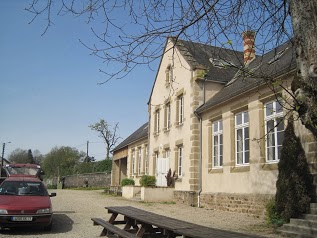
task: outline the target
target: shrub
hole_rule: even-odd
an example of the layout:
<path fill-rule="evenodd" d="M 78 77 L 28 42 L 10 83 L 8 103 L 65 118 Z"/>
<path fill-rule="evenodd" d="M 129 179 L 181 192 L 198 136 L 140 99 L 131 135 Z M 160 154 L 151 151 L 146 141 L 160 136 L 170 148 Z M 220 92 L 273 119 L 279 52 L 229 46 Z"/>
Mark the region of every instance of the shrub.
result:
<path fill-rule="evenodd" d="M 140 185 L 144 187 L 152 187 L 156 186 L 156 180 L 155 176 L 143 175 L 140 180 Z"/>
<path fill-rule="evenodd" d="M 282 218 L 278 215 L 276 211 L 275 201 L 276 200 L 272 199 L 271 200 L 270 199 L 266 205 L 266 219 L 268 224 L 272 224 L 278 226 L 284 225 L 283 224 L 284 222 Z"/>
<path fill-rule="evenodd" d="M 135 181 L 132 179 L 128 178 L 124 178 L 123 180 L 122 178 L 121 185 L 121 186 L 134 185 L 135 185 Z"/>
<path fill-rule="evenodd" d="M 306 209 L 311 201 L 310 196 L 312 194 L 313 184 L 312 176 L 309 170 L 304 151 L 299 138 L 295 135 L 294 131 L 293 118 L 289 118 L 286 130 L 285 128 L 283 145 L 280 160 L 278 166 L 278 178 L 276 184 L 275 208 L 277 213 L 284 221 L 289 222 L 290 218 L 298 218 L 302 213 L 306 212 Z"/>
<path fill-rule="evenodd" d="M 174 170 L 172 175 L 171 169 L 170 168 L 166 176 L 165 177 L 167 181 L 167 186 L 169 187 L 173 187 L 175 186 L 175 182 L 178 178 L 178 176 L 174 174 L 177 172 Z"/>
<path fill-rule="evenodd" d="M 47 187 L 47 189 L 57 189 L 57 185 L 48 184 Z"/>

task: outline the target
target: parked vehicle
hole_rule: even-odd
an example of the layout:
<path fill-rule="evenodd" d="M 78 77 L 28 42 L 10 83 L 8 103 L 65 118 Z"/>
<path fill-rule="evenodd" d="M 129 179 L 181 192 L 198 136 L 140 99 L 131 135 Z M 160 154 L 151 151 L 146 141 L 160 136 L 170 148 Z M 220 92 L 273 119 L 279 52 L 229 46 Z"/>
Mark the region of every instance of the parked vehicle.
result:
<path fill-rule="evenodd" d="M 44 174 L 43 170 L 41 169 L 40 165 L 34 164 L 8 164 L 4 166 L 4 169 L 8 177 L 11 176 L 27 176 L 36 177 L 40 179 L 42 179 L 42 177 Z"/>
<path fill-rule="evenodd" d="M 40 226 L 44 228 L 44 230 L 51 230 L 52 226 L 52 205 L 50 197 L 56 196 L 56 193 L 49 194 L 45 186 L 41 180 L 35 176 L 9 176 L 0 184 L 0 227 L 4 228 L 30 226 Z"/>

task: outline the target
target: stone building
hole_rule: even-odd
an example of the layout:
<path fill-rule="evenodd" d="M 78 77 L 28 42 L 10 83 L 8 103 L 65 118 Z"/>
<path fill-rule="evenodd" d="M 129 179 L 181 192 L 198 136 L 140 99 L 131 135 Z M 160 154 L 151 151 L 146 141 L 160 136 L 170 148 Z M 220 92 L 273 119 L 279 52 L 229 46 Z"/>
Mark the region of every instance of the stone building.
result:
<path fill-rule="evenodd" d="M 155 175 L 157 179 L 157 186 L 166 186 L 165 176 L 169 168 L 178 175 L 175 186 L 174 199 L 191 205 L 259 215 L 263 215 L 265 203 L 276 193 L 275 185 L 278 173 L 277 166 L 282 146 L 287 115 L 292 104 L 292 98 L 289 92 L 296 67 L 294 52 L 291 42 L 287 42 L 263 55 L 256 55 L 254 44 L 254 33 L 249 31 L 243 34 L 244 42 L 244 52 L 240 52 L 176 39 L 172 37 L 168 38 L 148 103 L 149 122 L 143 126 L 141 138 L 134 140 L 128 140 L 140 134 L 141 127 L 127 139 L 130 143 L 123 143 L 114 149 L 114 157 L 113 184 L 118 184 L 123 175 L 137 180 L 144 174 Z M 316 165 L 316 142 L 308 130 L 303 127 L 300 122 L 295 121 L 296 134 L 301 138 L 310 165 Z M 126 161 L 121 168 L 118 161 Z"/>

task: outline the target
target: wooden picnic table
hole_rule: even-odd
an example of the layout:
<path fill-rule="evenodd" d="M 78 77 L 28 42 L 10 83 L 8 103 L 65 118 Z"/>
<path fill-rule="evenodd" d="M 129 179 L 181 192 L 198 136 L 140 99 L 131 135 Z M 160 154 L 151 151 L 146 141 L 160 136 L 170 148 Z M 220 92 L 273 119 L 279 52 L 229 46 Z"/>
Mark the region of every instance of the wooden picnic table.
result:
<path fill-rule="evenodd" d="M 94 225 L 100 225 L 105 226 L 100 236 L 115 234 L 120 237 L 159 237 L 176 238 L 174 237 L 195 238 L 226 237 L 233 237 L 237 238 L 244 237 L 260 237 L 258 236 L 250 235 L 234 232 L 211 228 L 161 215 L 150 212 L 130 206 L 114 206 L 112 207 L 105 207 L 108 211 L 108 213 L 112 214 L 108 222 L 102 220 L 102 222 L 97 222 L 102 219 L 92 218 Z M 117 225 L 123 225 L 123 228 L 119 229 Z M 121 215 L 123 215 L 123 220 Z"/>

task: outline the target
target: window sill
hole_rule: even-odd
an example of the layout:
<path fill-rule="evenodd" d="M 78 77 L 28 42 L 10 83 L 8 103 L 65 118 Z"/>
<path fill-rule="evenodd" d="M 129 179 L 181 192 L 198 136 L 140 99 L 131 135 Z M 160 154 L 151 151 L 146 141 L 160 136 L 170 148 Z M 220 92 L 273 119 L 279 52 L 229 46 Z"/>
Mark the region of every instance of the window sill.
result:
<path fill-rule="evenodd" d="M 270 163 L 262 164 L 262 169 L 265 170 L 271 171 L 272 170 L 277 170 L 278 168 L 278 162 L 274 162 L 276 163 Z"/>
<path fill-rule="evenodd" d="M 155 137 L 158 137 L 160 135 L 158 134 L 160 133 L 157 132 L 153 133 L 154 138 Z"/>
<path fill-rule="evenodd" d="M 211 168 L 213 169 L 209 169 L 209 173 L 213 174 L 214 173 L 223 173 L 223 168 Z"/>
<path fill-rule="evenodd" d="M 182 127 L 184 123 L 176 123 L 176 127 Z"/>
<path fill-rule="evenodd" d="M 248 172 L 250 171 L 250 166 L 248 165 L 242 166 L 244 165 L 240 166 L 232 167 L 230 171 L 231 173 L 235 173 Z"/>
<path fill-rule="evenodd" d="M 167 129 L 166 127 L 164 130 L 164 133 L 168 133 L 170 130 L 170 128 Z"/>

